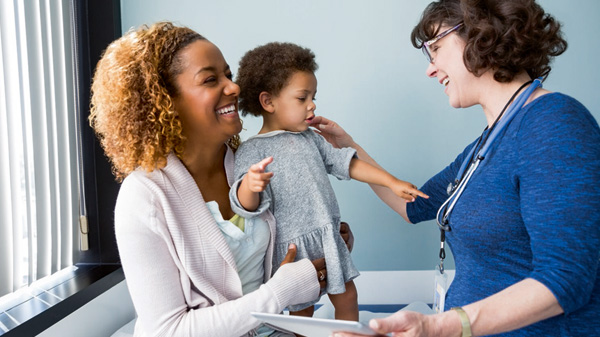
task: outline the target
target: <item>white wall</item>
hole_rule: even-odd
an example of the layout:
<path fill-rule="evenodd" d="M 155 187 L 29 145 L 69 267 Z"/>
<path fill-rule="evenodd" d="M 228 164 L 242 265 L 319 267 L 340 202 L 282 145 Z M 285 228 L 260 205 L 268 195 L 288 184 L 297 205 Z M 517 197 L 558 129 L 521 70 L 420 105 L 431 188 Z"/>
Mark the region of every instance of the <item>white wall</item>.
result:
<path fill-rule="evenodd" d="M 198 1 L 194 0 L 121 0 L 123 31 L 131 27 L 160 20 L 171 20 L 195 29 L 219 46 L 235 74 L 241 56 L 248 50 L 270 41 L 290 41 L 311 48 L 316 54 L 320 68 L 317 73 L 318 85 L 317 113 L 336 120 L 383 166 L 399 177 L 420 185 L 448 164 L 466 145 L 477 137 L 486 125 L 480 107 L 458 110 L 450 108 L 440 85 L 425 76 L 426 62 L 422 54 L 410 44 L 409 35 L 429 0 L 382 0 L 370 1 L 348 0 L 305 0 L 301 1 L 253 0 Z M 411 227 L 377 199 L 367 186 L 357 182 L 334 182 L 343 218 L 350 223 L 356 237 L 355 262 L 360 270 L 430 270 L 436 264 L 439 247 L 439 234 L 433 221 Z M 559 1 L 540 0 L 540 4 L 562 22 L 569 45 L 567 52 L 558 58 L 545 85 L 550 90 L 564 92 L 578 99 L 600 120 L 600 101 L 597 97 L 595 82 L 599 76 L 596 59 L 600 51 L 600 40 L 596 36 L 600 2 L 596 0 Z M 241 134 L 244 139 L 258 131 L 261 119 L 248 117 L 243 120 L 247 130 Z M 453 261 L 448 261 L 447 268 L 453 268 Z"/>
<path fill-rule="evenodd" d="M 41 333 L 37 336 L 44 337 L 84 336 L 88 337 L 103 337 L 112 335 L 114 332 L 130 321 L 135 317 L 135 311 L 127 287 L 126 282 L 122 281 L 107 291 L 103 293 L 74 312 Z"/>

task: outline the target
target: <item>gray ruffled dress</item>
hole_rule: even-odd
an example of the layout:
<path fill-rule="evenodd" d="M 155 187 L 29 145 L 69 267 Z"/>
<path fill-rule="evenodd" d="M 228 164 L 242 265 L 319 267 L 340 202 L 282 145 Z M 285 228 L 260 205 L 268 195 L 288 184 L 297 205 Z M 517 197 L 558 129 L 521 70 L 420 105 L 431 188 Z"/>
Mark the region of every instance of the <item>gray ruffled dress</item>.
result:
<path fill-rule="evenodd" d="M 357 277 L 359 273 L 353 263 L 349 252 L 339 233 L 340 225 L 340 214 L 338 204 L 328 176 L 329 173 L 341 180 L 350 180 L 349 167 L 351 159 L 357 154 L 353 148 L 337 149 L 330 145 L 323 137 L 312 130 L 301 132 L 275 131 L 254 136 L 242 143 L 235 155 L 235 182 L 230 191 L 231 204 L 234 212 L 246 218 L 250 218 L 270 209 L 276 219 L 276 241 L 273 262 L 273 273 L 278 269 L 288 250 L 288 245 L 293 242 L 298 247 L 296 259 L 307 258 L 311 260 L 325 257 L 327 269 L 327 293 L 338 294 L 345 292 L 345 283 Z M 265 191 L 261 193 L 261 201 L 257 211 L 247 212 L 240 204 L 236 193 L 240 182 L 247 172 L 250 166 L 269 156 L 273 156 L 273 162 L 267 166 L 266 171 L 274 172 L 273 178 Z M 288 310 L 297 311 L 315 304 L 319 299 L 312 302 L 290 306 Z"/>

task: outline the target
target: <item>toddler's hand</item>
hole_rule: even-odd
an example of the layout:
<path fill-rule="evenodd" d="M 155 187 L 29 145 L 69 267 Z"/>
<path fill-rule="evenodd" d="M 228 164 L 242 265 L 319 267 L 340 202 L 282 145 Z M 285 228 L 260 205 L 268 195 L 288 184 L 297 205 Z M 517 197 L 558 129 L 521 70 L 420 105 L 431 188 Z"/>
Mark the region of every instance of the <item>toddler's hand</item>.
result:
<path fill-rule="evenodd" d="M 418 190 L 416 186 L 408 182 L 400 180 L 396 180 L 392 186 L 390 187 L 395 194 L 404 199 L 408 202 L 413 202 L 417 196 L 419 196 L 427 199 L 429 196 L 422 192 Z"/>
<path fill-rule="evenodd" d="M 250 191 L 255 192 L 261 192 L 265 190 L 271 179 L 273 175 L 273 172 L 265 172 L 266 166 L 273 161 L 273 157 L 268 157 L 250 167 L 247 174 L 244 178 Z"/>

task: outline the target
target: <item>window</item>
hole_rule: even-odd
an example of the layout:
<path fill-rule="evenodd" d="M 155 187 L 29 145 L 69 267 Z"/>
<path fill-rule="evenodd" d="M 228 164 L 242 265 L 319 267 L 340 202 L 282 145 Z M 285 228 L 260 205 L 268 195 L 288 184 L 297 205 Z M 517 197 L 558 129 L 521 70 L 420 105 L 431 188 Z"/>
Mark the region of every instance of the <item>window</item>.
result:
<path fill-rule="evenodd" d="M 0 162 L 0 322 L 0 335 L 35 335 L 123 279 L 114 238 L 112 215 L 118 189 L 106 160 L 87 121 L 89 110 L 89 92 L 92 71 L 105 46 L 120 35 L 120 4 L 118 0 L 1 0 L 0 5 L 0 150 L 4 158 Z M 90 226 L 84 229 L 80 224 L 80 214 L 86 215 Z"/>
<path fill-rule="evenodd" d="M 62 17 L 69 14 L 69 8 L 61 1 L 1 1 L 1 19 L 0 103 L 0 118 L 1 150 L 6 160 L 0 162 L 0 188 L 3 212 L 2 212 L 0 268 L 0 296 L 19 290 L 35 281 L 72 265 L 74 260 L 73 252 L 79 238 L 77 227 L 79 217 L 76 150 L 76 128 L 73 94 L 69 20 Z"/>

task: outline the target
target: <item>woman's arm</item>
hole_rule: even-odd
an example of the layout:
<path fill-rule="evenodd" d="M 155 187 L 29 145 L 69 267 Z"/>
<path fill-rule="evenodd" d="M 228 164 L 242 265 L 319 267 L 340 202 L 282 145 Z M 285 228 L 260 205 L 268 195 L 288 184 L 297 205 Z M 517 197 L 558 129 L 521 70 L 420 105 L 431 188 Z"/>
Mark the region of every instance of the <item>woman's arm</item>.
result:
<path fill-rule="evenodd" d="M 485 299 L 463 307 L 468 316 L 471 323 L 472 331 L 474 335 L 486 335 L 509 331 L 524 327 L 534 323 L 557 315 L 563 313 L 563 311 L 556 298 L 548 288 L 537 280 L 527 278 Z"/>
<path fill-rule="evenodd" d="M 547 287 L 534 279 L 525 279 L 487 298 L 462 307 L 469 319 L 473 336 L 490 335 L 514 330 L 557 315 L 563 312 L 557 300 Z M 405 336 L 437 336 L 460 337 L 462 333 L 462 327 L 460 317 L 454 309 L 435 315 L 428 315 L 407 311 L 400 311 L 386 318 L 371 320 L 369 326 L 379 333 L 384 334 L 392 332 L 401 333 Z M 334 336 L 346 337 L 359 335 L 339 333 Z"/>
<path fill-rule="evenodd" d="M 473 335 L 488 335 L 518 329 L 557 315 L 583 310 L 592 296 L 598 268 L 598 247 L 600 243 L 600 217 L 597 210 L 600 204 L 600 133 L 597 125 L 578 103 L 546 101 L 538 102 L 539 108 L 523 114 L 516 137 L 519 158 L 514 168 L 518 182 L 521 213 L 531 244 L 533 270 L 528 277 L 486 298 L 463 307 L 471 323 Z M 376 320 L 372 323 L 380 332 L 397 331 L 411 331 L 407 336 L 460 336 L 461 328 L 459 316 L 453 309 L 441 314 L 428 316 L 407 312 L 399 312 L 383 320 Z M 560 104 L 566 105 L 570 109 L 560 108 Z"/>
<path fill-rule="evenodd" d="M 194 247 L 186 247 L 185 252 L 176 250 L 172 243 L 174 239 L 160 207 L 160 197 L 147 193 L 136 192 L 145 187 L 138 184 L 132 189 L 132 180 L 126 180 L 122 185 L 115 213 L 115 228 L 119 251 L 128 286 L 138 317 L 136 329 L 140 329 L 143 335 L 153 336 L 157 335 L 174 336 L 184 335 L 213 336 L 239 336 L 258 326 L 259 322 L 250 315 L 252 311 L 272 313 L 279 313 L 288 305 L 310 301 L 318 296 L 320 287 L 315 266 L 306 259 L 284 265 L 264 284 L 255 291 L 229 301 L 220 289 L 235 289 L 236 278 L 226 271 L 228 265 L 215 250 L 215 246 L 203 241 L 196 242 Z M 189 265 L 196 265 L 204 283 L 214 286 L 213 290 L 191 283 Z M 220 293 L 210 297 L 202 292 Z M 197 291 L 189 291 L 197 286 Z"/>
<path fill-rule="evenodd" d="M 312 127 L 316 128 L 323 137 L 334 146 L 338 148 L 345 147 L 353 147 L 357 152 L 357 157 L 369 164 L 382 170 L 383 169 L 360 145 L 356 143 L 348 133 L 336 123 L 322 116 L 316 116 L 313 120 L 311 124 Z M 406 210 L 406 200 L 398 196 L 391 190 L 385 187 L 374 184 L 368 184 L 371 188 L 381 200 L 396 212 L 402 216 L 406 221 L 410 223 Z"/>

